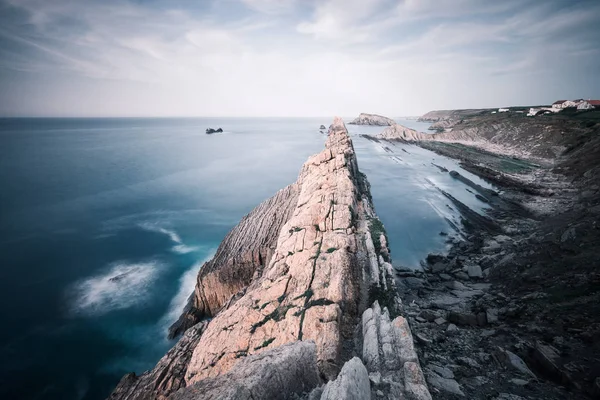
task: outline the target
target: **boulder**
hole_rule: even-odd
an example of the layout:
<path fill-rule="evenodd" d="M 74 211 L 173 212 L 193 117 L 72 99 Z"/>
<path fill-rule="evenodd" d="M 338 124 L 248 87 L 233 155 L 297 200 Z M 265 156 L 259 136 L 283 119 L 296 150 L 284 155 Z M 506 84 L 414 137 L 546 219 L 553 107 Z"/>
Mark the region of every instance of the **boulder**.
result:
<path fill-rule="evenodd" d="M 460 396 L 464 396 L 464 394 L 460 388 L 460 386 L 456 380 L 442 377 L 435 373 L 430 371 L 427 375 L 427 382 L 433 387 L 441 391 L 449 393 Z"/>
<path fill-rule="evenodd" d="M 467 273 L 470 278 L 482 278 L 483 276 L 481 268 L 479 265 L 469 265 L 468 268 Z"/>
<path fill-rule="evenodd" d="M 217 399 L 224 400 L 277 399 L 286 399 L 309 392 L 320 384 L 319 372 L 317 368 L 316 347 L 315 343 L 311 341 L 299 341 L 280 346 L 258 354 L 246 357 L 242 357 L 230 371 L 217 377 L 204 379 L 175 393 L 168 400 L 190 400 Z M 364 377 L 368 387 L 368 377 L 365 369 Z"/>
<path fill-rule="evenodd" d="M 369 375 L 365 366 L 358 357 L 354 357 L 349 361 L 345 363 L 341 371 L 336 379 L 327 383 L 321 396 L 321 400 L 336 400 L 340 399 L 351 400 L 367 400 L 371 399 L 371 395 Z"/>

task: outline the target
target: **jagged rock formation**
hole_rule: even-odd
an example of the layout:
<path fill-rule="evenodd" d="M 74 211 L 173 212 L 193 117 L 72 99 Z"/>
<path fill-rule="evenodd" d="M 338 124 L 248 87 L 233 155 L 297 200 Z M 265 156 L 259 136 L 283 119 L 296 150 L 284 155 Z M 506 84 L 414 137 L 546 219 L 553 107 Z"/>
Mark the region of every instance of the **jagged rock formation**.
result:
<path fill-rule="evenodd" d="M 387 126 L 391 126 L 395 124 L 395 121 L 389 118 L 382 116 L 374 114 L 361 113 L 358 118 L 357 118 L 348 123 L 350 124 L 359 125 L 366 125 Z"/>
<path fill-rule="evenodd" d="M 203 266 L 189 307 L 179 326 L 180 330 L 203 316 L 213 316 L 194 345 L 186 345 L 190 362 L 177 370 L 177 383 L 168 387 L 153 382 L 170 380 L 168 369 L 158 367 L 144 375 L 146 380 L 125 377 L 110 399 L 203 399 L 214 398 L 243 399 L 290 398 L 294 392 L 300 398 L 365 398 L 364 394 L 394 398 L 430 399 L 414 350 L 408 326 L 401 316 L 390 322 L 388 314 L 401 312 L 401 302 L 397 297 L 383 226 L 374 213 L 367 178 L 359 172 L 352 143 L 341 119 L 336 118 L 330 129 L 324 151 L 313 156 L 305 163 L 295 184 L 288 187 L 250 213 L 224 240 L 213 260 Z M 381 376 L 377 384 L 365 385 L 366 370 Z M 292 369 L 280 377 L 274 371 Z M 171 387 L 182 387 L 174 396 Z M 153 390 L 141 388 L 146 381 Z M 143 398 L 134 394 L 142 389 Z M 337 379 L 324 387 L 320 384 Z M 359 382 L 347 377 L 360 377 Z"/>
<path fill-rule="evenodd" d="M 292 184 L 281 190 L 274 196 L 263 202 L 242 219 L 238 225 L 231 230 L 220 245 L 214 257 L 203 265 L 198 274 L 195 290 L 188 303 L 184 312 L 177 322 L 169 330 L 169 337 L 173 338 L 195 324 L 203 318 L 213 316 L 237 293 L 248 286 L 258 268 L 264 265 L 268 265 L 273 254 L 280 229 L 289 218 L 297 202 L 299 192 L 297 184 Z"/>

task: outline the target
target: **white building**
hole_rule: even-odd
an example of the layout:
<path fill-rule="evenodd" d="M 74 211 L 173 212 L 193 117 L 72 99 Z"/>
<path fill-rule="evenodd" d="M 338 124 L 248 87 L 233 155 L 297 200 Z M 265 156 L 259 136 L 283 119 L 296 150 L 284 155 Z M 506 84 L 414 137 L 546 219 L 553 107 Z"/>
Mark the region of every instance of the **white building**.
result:
<path fill-rule="evenodd" d="M 509 109 L 507 108 L 500 108 L 499 107 L 498 112 L 502 113 L 505 112 L 509 112 Z"/>

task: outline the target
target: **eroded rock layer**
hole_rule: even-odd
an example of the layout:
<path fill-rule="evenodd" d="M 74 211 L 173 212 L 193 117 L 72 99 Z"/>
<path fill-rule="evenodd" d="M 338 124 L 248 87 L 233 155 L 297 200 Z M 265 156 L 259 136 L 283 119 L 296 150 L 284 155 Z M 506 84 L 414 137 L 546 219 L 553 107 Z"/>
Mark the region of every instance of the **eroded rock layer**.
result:
<path fill-rule="evenodd" d="M 176 323 L 172 325 L 169 331 L 169 337 L 172 338 L 180 334 L 203 318 L 214 316 L 234 295 L 248 286 L 258 268 L 268 264 L 272 256 L 281 227 L 289 218 L 296 205 L 299 193 L 297 184 L 292 184 L 281 190 L 269 199 L 263 202 L 241 220 L 239 224 L 230 231 L 222 242 L 213 258 L 202 266 L 198 274 L 195 290 L 190 299 L 185 311 Z"/>
<path fill-rule="evenodd" d="M 186 366 L 177 370 L 184 378 L 165 390 L 153 382 L 166 379 L 162 371 L 153 370 L 142 376 L 154 377 L 160 374 L 160 379 L 149 378 L 148 383 L 158 390 L 149 391 L 142 388 L 140 379 L 124 378 L 111 399 L 153 399 L 158 398 L 193 399 L 226 398 L 230 399 L 297 398 L 368 398 L 382 394 L 390 398 L 430 399 L 414 350 L 408 325 L 401 316 L 390 322 L 389 314 L 401 312 L 401 303 L 396 294 L 384 228 L 373 211 L 368 183 L 365 176 L 359 172 L 352 142 L 341 119 L 336 118 L 330 128 L 324 151 L 313 156 L 305 163 L 295 184 L 288 187 L 250 213 L 225 239 L 214 259 L 200 271 L 192 302 L 183 319 L 193 321 L 205 314 L 214 316 L 203 329 L 201 337 L 191 345 L 186 345 Z M 369 383 L 366 372 L 380 374 L 383 383 L 379 386 Z M 146 397 L 126 397 L 137 390 L 145 390 Z M 290 380 L 299 384 L 288 387 L 281 384 Z M 175 395 L 170 387 L 180 387 Z M 257 381 L 260 376 L 270 378 Z"/>

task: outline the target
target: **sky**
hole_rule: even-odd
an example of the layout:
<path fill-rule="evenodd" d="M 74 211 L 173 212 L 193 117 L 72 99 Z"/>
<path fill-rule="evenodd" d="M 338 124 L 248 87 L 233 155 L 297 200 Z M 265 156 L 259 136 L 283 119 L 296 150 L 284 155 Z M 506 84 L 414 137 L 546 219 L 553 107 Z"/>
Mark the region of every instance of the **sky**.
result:
<path fill-rule="evenodd" d="M 261 117 L 354 116 L 363 111 L 396 117 L 420 115 L 430 110 L 548 104 L 559 99 L 600 98 L 600 0 L 204 0 L 0 0 L 0 116 L 249 116 Z"/>

